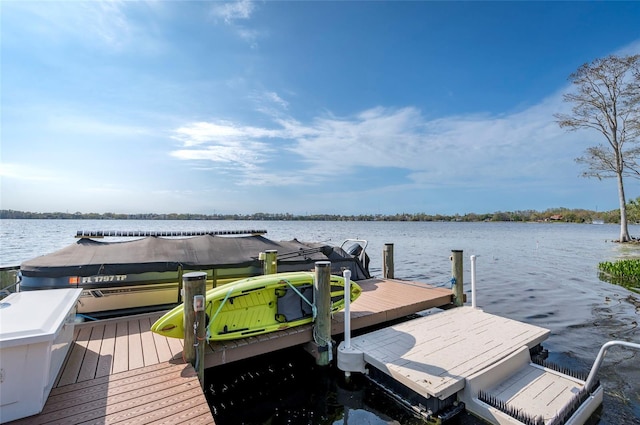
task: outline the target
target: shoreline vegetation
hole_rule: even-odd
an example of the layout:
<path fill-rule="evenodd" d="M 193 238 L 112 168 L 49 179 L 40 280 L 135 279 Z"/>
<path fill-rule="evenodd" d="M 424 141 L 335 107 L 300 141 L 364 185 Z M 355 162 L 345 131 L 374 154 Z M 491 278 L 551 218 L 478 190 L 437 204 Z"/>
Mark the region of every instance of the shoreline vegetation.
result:
<path fill-rule="evenodd" d="M 640 294 L 640 258 L 628 258 L 626 259 L 622 259 L 611 262 L 607 261 L 598 263 L 599 276 L 599 280 L 622 286 L 631 291 Z M 636 306 L 640 308 L 640 304 Z"/>
<path fill-rule="evenodd" d="M 222 214 L 167 213 L 169 214 L 151 213 L 125 214 L 120 213 L 42 212 L 30 212 L 11 210 L 0 210 L 0 219 L 66 219 L 109 220 L 243 220 L 266 221 L 393 221 L 440 222 L 444 221 L 467 222 L 546 222 L 591 223 L 595 221 L 610 224 L 619 224 L 620 220 L 619 210 L 600 212 L 580 209 L 555 208 L 542 211 L 527 210 L 510 212 L 476 213 L 456 214 L 452 215 L 417 213 L 377 214 L 342 215 L 332 214 L 311 214 L 299 215 L 287 213 Z M 630 222 L 640 221 L 630 217 Z"/>

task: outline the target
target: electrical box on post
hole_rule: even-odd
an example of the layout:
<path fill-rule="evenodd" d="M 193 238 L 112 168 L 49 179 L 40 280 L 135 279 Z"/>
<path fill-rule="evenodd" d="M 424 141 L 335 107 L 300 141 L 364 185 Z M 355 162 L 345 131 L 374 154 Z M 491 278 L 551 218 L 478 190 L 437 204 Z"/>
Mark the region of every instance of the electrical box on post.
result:
<path fill-rule="evenodd" d="M 204 308 L 205 302 L 205 297 L 202 295 L 195 295 L 193 301 L 194 310 L 195 312 L 199 312 L 204 311 L 205 307 Z"/>

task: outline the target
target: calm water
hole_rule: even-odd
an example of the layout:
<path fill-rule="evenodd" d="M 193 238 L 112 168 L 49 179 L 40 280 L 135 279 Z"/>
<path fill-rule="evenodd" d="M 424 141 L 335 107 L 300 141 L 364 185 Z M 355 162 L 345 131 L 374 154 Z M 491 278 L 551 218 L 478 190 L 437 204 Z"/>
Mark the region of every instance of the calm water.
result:
<path fill-rule="evenodd" d="M 638 319 L 640 312 L 639 296 L 598 279 L 597 266 L 599 262 L 640 254 L 640 248 L 622 246 L 610 241 L 618 236 L 618 227 L 614 225 L 601 225 L 509 223 L 415 223 L 393 222 L 272 222 L 224 221 L 149 221 L 1 220 L 0 225 L 0 265 L 11 265 L 50 252 L 75 242 L 76 230 L 218 230 L 265 229 L 269 238 L 276 240 L 300 239 L 304 241 L 325 242 L 339 245 L 345 237 L 368 239 L 372 274 L 380 275 L 384 243 L 394 243 L 396 277 L 446 286 L 451 276 L 450 250 L 458 249 L 464 250 L 465 288 L 470 286 L 470 255 L 477 256 L 478 305 L 485 311 L 551 329 L 551 335 L 544 345 L 550 352 L 550 360 L 575 369 L 588 371 L 601 345 L 612 339 L 640 342 Z M 624 348 L 615 348 L 607 355 L 600 375 L 605 391 L 604 408 L 600 424 L 640 424 L 640 354 Z M 407 420 L 370 408 L 350 409 L 335 401 L 336 416 L 315 417 L 303 423 L 342 423 L 350 416 L 352 423 L 401 423 Z M 629 229 L 634 236 L 640 235 L 640 227 L 633 226 Z"/>

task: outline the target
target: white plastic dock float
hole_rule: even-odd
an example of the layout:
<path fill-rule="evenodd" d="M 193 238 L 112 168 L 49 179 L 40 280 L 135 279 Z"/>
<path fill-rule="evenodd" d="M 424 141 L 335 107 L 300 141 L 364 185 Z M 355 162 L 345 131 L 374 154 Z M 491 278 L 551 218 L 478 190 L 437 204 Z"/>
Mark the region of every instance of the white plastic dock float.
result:
<path fill-rule="evenodd" d="M 0 301 L 0 424 L 39 413 L 44 405 L 73 339 L 76 307 L 82 289 L 55 289 L 14 293 Z"/>
<path fill-rule="evenodd" d="M 550 330 L 494 315 L 469 307 L 458 307 L 398 324 L 351 339 L 351 348 L 345 355 L 339 351 L 338 365 L 342 370 L 360 371 L 372 367 L 383 373 L 425 399 L 457 399 L 464 402 L 466 409 L 492 423 L 501 424 L 549 424 L 570 405 L 574 411 L 576 398 L 582 391 L 585 382 L 531 363 L 529 348 L 535 347 L 548 337 Z M 581 409 L 580 418 L 590 415 L 602 403 L 602 390 L 598 389 L 591 397 L 591 401 L 586 409 Z"/>

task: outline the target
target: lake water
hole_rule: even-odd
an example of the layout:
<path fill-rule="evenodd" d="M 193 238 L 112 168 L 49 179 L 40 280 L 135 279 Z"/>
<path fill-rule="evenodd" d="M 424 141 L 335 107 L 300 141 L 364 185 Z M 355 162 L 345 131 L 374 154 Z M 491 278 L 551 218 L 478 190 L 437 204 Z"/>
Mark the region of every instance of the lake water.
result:
<path fill-rule="evenodd" d="M 598 280 L 597 263 L 640 254 L 640 247 L 622 245 L 612 242 L 619 234 L 619 226 L 551 223 L 352 222 L 182 221 L 1 220 L 0 225 L 0 265 L 11 265 L 61 248 L 75 242 L 76 230 L 268 230 L 267 237 L 276 240 L 298 239 L 303 241 L 324 242 L 339 246 L 345 238 L 368 239 L 372 274 L 380 276 L 384 243 L 394 243 L 395 277 L 446 286 L 451 278 L 450 250 L 464 250 L 464 271 L 465 291 L 470 287 L 470 255 L 475 255 L 477 267 L 478 306 L 488 312 L 550 329 L 552 334 L 543 345 L 550 353 L 549 360 L 577 370 L 588 372 L 602 344 L 613 339 L 640 342 L 638 323 L 640 311 L 639 296 L 626 289 Z M 623 348 L 613 348 L 606 357 L 599 376 L 605 390 L 604 407 L 599 424 L 640 424 L 640 353 Z M 392 416 L 379 412 L 363 412 L 359 410 L 349 412 L 351 416 L 367 417 L 359 423 L 395 423 Z M 640 226 L 631 226 L 630 233 L 635 236 L 640 235 Z M 343 423 L 342 420 L 324 419 L 320 423 Z"/>

